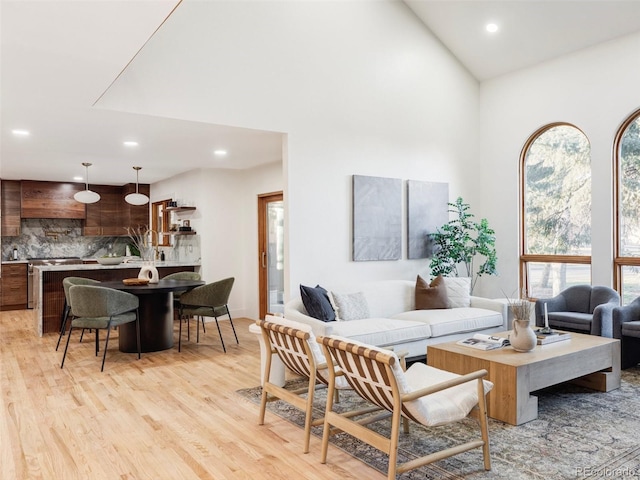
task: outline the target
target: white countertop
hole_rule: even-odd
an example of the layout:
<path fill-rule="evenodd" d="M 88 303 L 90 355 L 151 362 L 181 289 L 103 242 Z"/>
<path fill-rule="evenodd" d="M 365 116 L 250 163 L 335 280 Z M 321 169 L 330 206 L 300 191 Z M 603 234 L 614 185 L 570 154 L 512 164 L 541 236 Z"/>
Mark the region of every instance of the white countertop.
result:
<path fill-rule="evenodd" d="M 34 269 L 38 269 L 40 271 L 70 271 L 115 269 L 136 268 L 141 268 L 145 263 L 141 261 L 133 261 L 131 262 L 123 263 L 116 265 L 102 265 L 97 263 L 79 264 L 51 265 L 46 265 L 34 266 Z M 200 262 L 157 261 L 153 264 L 158 268 L 165 267 L 196 266 L 200 266 Z"/>

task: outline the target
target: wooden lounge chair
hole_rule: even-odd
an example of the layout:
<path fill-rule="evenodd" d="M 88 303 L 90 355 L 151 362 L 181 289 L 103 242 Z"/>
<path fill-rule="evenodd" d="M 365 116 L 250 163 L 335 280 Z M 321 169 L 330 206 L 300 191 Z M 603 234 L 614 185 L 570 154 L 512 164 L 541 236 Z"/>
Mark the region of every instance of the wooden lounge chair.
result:
<path fill-rule="evenodd" d="M 462 376 L 434 368 L 421 363 L 415 363 L 405 373 L 400 366 L 398 356 L 393 352 L 355 342 L 342 337 L 318 337 L 326 357 L 330 376 L 324 424 L 321 461 L 326 464 L 329 436 L 337 431 L 343 431 L 386 453 L 389 457 L 388 480 L 395 479 L 396 475 L 475 448 L 482 448 L 485 470 L 491 469 L 485 394 L 492 389 L 493 384 L 482 379 L 488 374 L 484 369 Z M 397 465 L 397 453 L 401 418 L 406 418 L 429 427 L 443 425 L 463 419 L 472 412 L 480 423 L 480 438 Z M 369 402 L 391 413 L 392 421 L 390 439 L 364 426 L 368 419 L 356 420 L 348 413 L 340 414 L 333 411 L 332 398 L 335 376 L 334 372 L 337 367 L 355 392 Z"/>

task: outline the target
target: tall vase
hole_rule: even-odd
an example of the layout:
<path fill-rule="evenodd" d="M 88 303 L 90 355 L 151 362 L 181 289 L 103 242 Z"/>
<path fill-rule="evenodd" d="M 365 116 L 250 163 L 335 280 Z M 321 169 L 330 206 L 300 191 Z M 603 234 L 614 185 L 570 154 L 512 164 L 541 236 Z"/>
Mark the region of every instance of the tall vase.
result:
<path fill-rule="evenodd" d="M 159 273 L 153 262 L 145 263 L 142 267 L 138 275 L 138 279 L 145 279 L 149 281 L 149 283 L 159 283 Z"/>
<path fill-rule="evenodd" d="M 537 338 L 530 325 L 529 319 L 513 319 L 513 332 L 510 338 L 510 343 L 514 350 L 521 352 L 528 352 L 534 349 L 537 343 Z"/>

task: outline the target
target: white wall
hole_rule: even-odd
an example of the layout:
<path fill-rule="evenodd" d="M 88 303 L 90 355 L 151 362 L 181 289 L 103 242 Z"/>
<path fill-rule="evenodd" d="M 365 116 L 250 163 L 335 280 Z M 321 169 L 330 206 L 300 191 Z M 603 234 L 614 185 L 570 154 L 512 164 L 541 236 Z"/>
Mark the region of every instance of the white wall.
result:
<path fill-rule="evenodd" d="M 518 292 L 518 236 L 519 228 L 518 179 L 519 157 L 525 141 L 539 128 L 552 122 L 568 122 L 583 130 L 591 143 L 592 167 L 592 283 L 612 286 L 613 228 L 612 200 L 613 196 L 613 143 L 616 132 L 623 120 L 640 106 L 638 87 L 640 83 L 640 35 L 632 35 L 510 75 L 481 84 L 481 103 L 480 112 L 482 211 L 497 231 L 500 277 L 484 283 L 482 293 L 500 297 L 502 292 Z"/>
<path fill-rule="evenodd" d="M 473 205 L 479 201 L 478 164 L 478 84 L 403 3 L 394 1 L 312 2 L 185 2 L 145 47 L 100 102 L 99 107 L 287 133 L 288 141 L 283 156 L 287 224 L 286 280 L 288 293 L 297 294 L 299 283 L 330 284 L 385 278 L 414 278 L 417 273 L 428 274 L 427 261 L 351 262 L 351 175 L 356 174 L 449 183 L 450 198 L 461 195 Z M 406 238 L 402 254 L 406 258 Z"/>
<path fill-rule="evenodd" d="M 190 219 L 192 227 L 201 238 L 201 273 L 204 280 L 210 282 L 231 276 L 236 277 L 229 304 L 233 316 L 248 316 L 257 319 L 258 305 L 257 234 L 257 194 L 283 190 L 282 167 L 280 162 L 247 170 L 204 169 L 190 172 L 151 185 L 151 202 L 169 199 L 192 200 L 197 209 L 183 217 Z"/>

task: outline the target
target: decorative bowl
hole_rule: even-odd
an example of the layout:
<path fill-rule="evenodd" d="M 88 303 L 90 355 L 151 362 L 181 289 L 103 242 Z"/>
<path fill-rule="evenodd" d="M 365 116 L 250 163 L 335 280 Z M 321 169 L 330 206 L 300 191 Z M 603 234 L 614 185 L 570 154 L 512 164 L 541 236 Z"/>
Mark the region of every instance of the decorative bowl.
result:
<path fill-rule="evenodd" d="M 102 265 L 117 265 L 123 262 L 124 257 L 120 256 L 116 257 L 101 257 L 97 258 L 97 262 Z"/>

